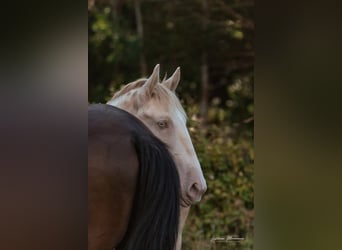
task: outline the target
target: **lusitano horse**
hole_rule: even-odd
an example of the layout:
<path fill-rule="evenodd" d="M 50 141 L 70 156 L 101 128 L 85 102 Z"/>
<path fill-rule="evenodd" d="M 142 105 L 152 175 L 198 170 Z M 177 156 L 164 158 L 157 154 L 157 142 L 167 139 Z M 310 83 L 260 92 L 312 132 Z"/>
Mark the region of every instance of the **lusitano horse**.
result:
<path fill-rule="evenodd" d="M 169 151 L 173 157 L 176 164 L 180 178 L 181 190 L 181 197 L 180 220 L 176 250 L 180 250 L 182 243 L 182 232 L 191 205 L 200 201 L 202 196 L 207 188 L 200 164 L 190 137 L 186 124 L 187 118 L 184 110 L 175 92 L 180 80 L 180 68 L 177 68 L 171 77 L 160 82 L 159 77 L 159 65 L 156 65 L 150 77 L 146 79 L 139 79 L 124 86 L 120 91 L 116 92 L 108 104 L 118 107 L 130 113 L 136 117 L 146 125 L 156 137 L 166 144 Z"/>
<path fill-rule="evenodd" d="M 175 164 L 164 143 L 154 136 L 145 125 L 129 113 L 118 108 L 107 105 L 97 104 L 99 105 L 90 105 L 88 112 L 89 121 L 88 140 L 88 250 L 112 250 L 115 246 L 115 250 L 174 250 L 177 238 L 178 230 L 180 202 L 180 183 L 178 174 Z"/>

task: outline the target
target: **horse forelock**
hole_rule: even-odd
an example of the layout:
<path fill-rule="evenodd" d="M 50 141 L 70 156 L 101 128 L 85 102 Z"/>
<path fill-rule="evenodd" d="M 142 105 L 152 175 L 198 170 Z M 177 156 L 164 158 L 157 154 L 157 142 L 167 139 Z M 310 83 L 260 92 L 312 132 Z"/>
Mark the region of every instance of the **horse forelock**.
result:
<path fill-rule="evenodd" d="M 165 107 L 172 107 L 173 110 L 170 110 L 171 113 L 176 113 L 173 111 L 178 111 L 182 119 L 185 121 L 187 120 L 186 114 L 178 98 L 175 93 L 167 88 L 162 82 L 156 85 L 153 91 L 153 97 L 146 97 L 149 98 L 156 98 L 161 105 Z M 141 107 L 138 104 L 141 98 L 137 93 L 132 91 L 139 90 L 145 83 L 147 79 L 139 79 L 126 85 L 120 90 L 116 93 L 114 95 L 111 101 L 115 101 L 122 102 L 131 95 L 130 101 L 132 105 L 138 109 Z"/>

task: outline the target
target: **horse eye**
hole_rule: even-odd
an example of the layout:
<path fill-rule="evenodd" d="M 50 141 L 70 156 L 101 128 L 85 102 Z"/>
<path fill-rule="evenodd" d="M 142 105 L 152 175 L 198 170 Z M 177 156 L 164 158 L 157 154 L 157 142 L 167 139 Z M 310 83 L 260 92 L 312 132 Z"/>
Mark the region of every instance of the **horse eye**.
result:
<path fill-rule="evenodd" d="M 157 124 L 159 127 L 159 128 L 163 128 L 162 129 L 167 127 L 167 122 L 165 121 L 158 121 Z"/>

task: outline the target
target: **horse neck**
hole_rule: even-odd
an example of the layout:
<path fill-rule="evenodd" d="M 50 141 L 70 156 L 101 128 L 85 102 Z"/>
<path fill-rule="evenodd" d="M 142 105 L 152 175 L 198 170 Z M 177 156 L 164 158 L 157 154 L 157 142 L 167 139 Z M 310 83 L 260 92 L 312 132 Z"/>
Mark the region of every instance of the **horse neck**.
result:
<path fill-rule="evenodd" d="M 135 115 L 133 103 L 131 104 L 124 100 L 125 98 L 125 96 L 120 96 L 116 98 L 111 100 L 108 102 L 106 103 L 112 106 L 114 106 L 124 110 L 132 114 L 133 115 Z"/>

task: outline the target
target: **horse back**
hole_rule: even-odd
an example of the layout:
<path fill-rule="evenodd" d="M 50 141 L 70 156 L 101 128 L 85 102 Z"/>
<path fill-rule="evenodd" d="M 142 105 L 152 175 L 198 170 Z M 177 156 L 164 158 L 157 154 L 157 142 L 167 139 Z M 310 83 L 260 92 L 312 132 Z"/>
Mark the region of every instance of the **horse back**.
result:
<path fill-rule="evenodd" d="M 134 146 L 132 142 L 132 130 L 130 126 L 129 116 L 127 116 L 126 112 L 106 105 L 90 105 L 88 115 L 88 202 L 88 249 L 93 250 L 110 249 L 121 241 L 127 229 L 133 202 L 139 165 Z"/>

